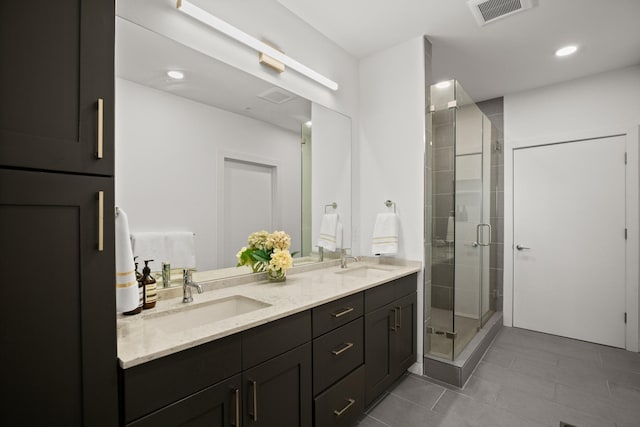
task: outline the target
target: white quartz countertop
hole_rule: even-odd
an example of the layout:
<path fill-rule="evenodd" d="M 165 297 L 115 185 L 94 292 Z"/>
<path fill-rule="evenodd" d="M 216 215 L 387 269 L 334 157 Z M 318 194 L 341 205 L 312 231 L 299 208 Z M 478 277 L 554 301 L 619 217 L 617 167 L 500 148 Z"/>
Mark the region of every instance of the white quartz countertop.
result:
<path fill-rule="evenodd" d="M 210 290 L 201 294 L 193 292 L 194 302 L 184 304 L 180 298 L 158 301 L 156 307 L 134 316 L 118 315 L 117 323 L 118 335 L 118 355 L 120 366 L 125 369 L 186 349 L 224 337 L 303 311 L 419 271 L 421 267 L 419 262 L 406 261 L 398 265 L 364 262 L 350 263 L 346 270 L 334 266 L 294 274 L 288 273 L 286 282 L 274 283 L 262 281 Z M 217 320 L 210 320 L 202 317 L 202 309 L 199 316 L 195 315 L 198 310 L 219 301 L 237 296 L 248 298 L 264 303 L 264 307 L 245 313 Z"/>

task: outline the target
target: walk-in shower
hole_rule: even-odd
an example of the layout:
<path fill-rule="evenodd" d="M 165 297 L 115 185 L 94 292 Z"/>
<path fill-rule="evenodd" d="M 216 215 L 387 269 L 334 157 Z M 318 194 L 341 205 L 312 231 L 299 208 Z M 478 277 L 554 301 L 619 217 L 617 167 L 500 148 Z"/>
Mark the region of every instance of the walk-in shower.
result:
<path fill-rule="evenodd" d="M 492 204 L 491 190 L 496 187 L 495 174 L 491 173 L 492 150 L 498 149 L 495 126 L 465 92 L 456 80 L 431 85 L 428 119 L 430 123 L 430 148 L 426 166 L 427 206 L 428 250 L 430 265 L 426 273 L 425 325 L 424 353 L 426 358 L 442 362 L 459 360 L 466 348 L 495 312 L 497 292 L 490 276 L 492 245 L 496 234 L 491 222 Z"/>

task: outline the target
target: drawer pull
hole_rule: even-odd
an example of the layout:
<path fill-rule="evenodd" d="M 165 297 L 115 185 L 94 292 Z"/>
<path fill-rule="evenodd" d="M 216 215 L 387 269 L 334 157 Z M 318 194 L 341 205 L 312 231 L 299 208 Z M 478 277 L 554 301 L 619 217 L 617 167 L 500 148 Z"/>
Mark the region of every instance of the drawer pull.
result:
<path fill-rule="evenodd" d="M 346 412 L 349 408 L 354 405 L 355 401 L 355 399 L 349 398 L 347 400 L 348 402 L 346 406 L 340 410 L 335 410 L 333 411 L 336 416 L 340 416 Z"/>
<path fill-rule="evenodd" d="M 253 398 L 253 404 L 252 413 L 250 413 L 251 417 L 253 421 L 257 421 L 258 420 L 257 413 L 257 385 L 256 381 L 251 381 L 252 392 Z"/>
<path fill-rule="evenodd" d="M 98 194 L 98 251 L 104 251 L 104 191 L 99 191 Z"/>
<path fill-rule="evenodd" d="M 401 329 L 402 325 L 402 308 L 401 306 L 397 306 L 396 309 L 397 309 L 399 314 L 398 315 L 399 321 L 397 325 L 397 329 Z"/>
<path fill-rule="evenodd" d="M 97 117 L 98 120 L 97 125 L 98 129 L 97 130 L 97 158 L 102 160 L 103 156 L 103 146 L 104 112 L 104 101 L 102 98 L 98 98 L 97 103 L 98 110 Z"/>
<path fill-rule="evenodd" d="M 347 314 L 355 310 L 353 307 L 346 307 L 342 311 L 335 313 L 331 313 L 332 317 L 337 318 L 338 318 Z"/>
<path fill-rule="evenodd" d="M 343 353 L 353 347 L 355 345 L 352 343 L 345 343 L 344 347 L 338 350 L 333 350 L 331 351 L 333 355 L 337 356 Z"/>
<path fill-rule="evenodd" d="M 240 427 L 240 391 L 237 387 L 234 391 L 235 399 L 235 427 Z"/>
<path fill-rule="evenodd" d="M 392 330 L 390 331 L 396 331 L 398 327 L 398 313 L 397 308 L 393 308 L 393 314 L 394 318 L 393 319 L 393 323 L 390 329 Z"/>

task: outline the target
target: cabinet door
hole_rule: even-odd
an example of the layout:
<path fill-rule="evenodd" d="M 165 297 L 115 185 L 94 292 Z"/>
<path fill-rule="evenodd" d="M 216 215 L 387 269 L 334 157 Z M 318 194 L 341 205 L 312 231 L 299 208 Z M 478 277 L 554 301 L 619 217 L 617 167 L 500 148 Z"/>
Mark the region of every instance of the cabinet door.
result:
<path fill-rule="evenodd" d="M 5 166 L 106 175 L 113 175 L 114 163 L 113 143 L 114 133 L 114 0 L 69 0 L 57 1 L 41 0 L 19 1 L 2 1 L 0 8 L 0 39 L 3 64 L 0 71 L 0 166 Z M 102 158 L 98 159 L 98 140 L 101 136 L 103 140 Z M 103 99 L 101 119 L 99 118 L 99 99 Z M 103 127 L 99 133 L 99 120 Z"/>
<path fill-rule="evenodd" d="M 299 347 L 243 372 L 244 400 L 244 426 L 281 427 L 311 426 L 312 422 L 311 356 L 311 343 Z"/>
<path fill-rule="evenodd" d="M 393 359 L 394 331 L 396 327 L 396 318 L 392 303 L 385 306 L 365 315 L 365 365 L 366 369 L 365 386 L 365 401 L 368 406 L 375 398 L 381 394 L 390 386 L 394 379 Z"/>
<path fill-rule="evenodd" d="M 62 425 L 69 426 L 92 425 L 116 425 L 118 420 L 114 263 L 114 223 L 113 178 L 94 177 L 0 169 L 0 264 L 2 293 L 9 298 L 0 313 L 0 337 L 3 349 L 0 353 L 0 364 L 3 368 L 0 381 L 5 392 L 0 402 L 0 425 Z M 104 195 L 104 250 L 98 251 L 99 229 L 99 202 L 97 195 L 101 190 Z"/>
<path fill-rule="evenodd" d="M 393 307 L 398 320 L 398 325 L 393 334 L 393 342 L 392 363 L 394 370 L 394 378 L 398 378 L 401 375 L 412 365 L 416 362 L 417 318 L 417 297 L 415 292 L 394 302 Z"/>
<path fill-rule="evenodd" d="M 241 427 L 241 375 L 237 375 L 231 378 L 178 401 L 147 416 L 126 425 L 133 427 L 177 426 L 194 427 L 227 427 L 232 426 Z M 153 394 L 153 389 L 148 392 Z"/>

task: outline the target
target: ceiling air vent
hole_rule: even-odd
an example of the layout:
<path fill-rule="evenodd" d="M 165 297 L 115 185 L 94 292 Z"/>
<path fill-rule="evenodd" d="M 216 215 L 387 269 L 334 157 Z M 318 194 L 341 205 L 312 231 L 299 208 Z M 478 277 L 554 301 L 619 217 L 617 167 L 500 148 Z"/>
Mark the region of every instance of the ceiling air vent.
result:
<path fill-rule="evenodd" d="M 482 26 L 501 18 L 509 16 L 513 14 L 533 7 L 533 0 L 469 0 L 468 4 L 478 24 Z"/>
<path fill-rule="evenodd" d="M 282 104 L 295 98 L 296 96 L 287 91 L 277 87 L 272 87 L 274 88 L 269 89 L 258 95 L 261 98 L 275 104 Z"/>

